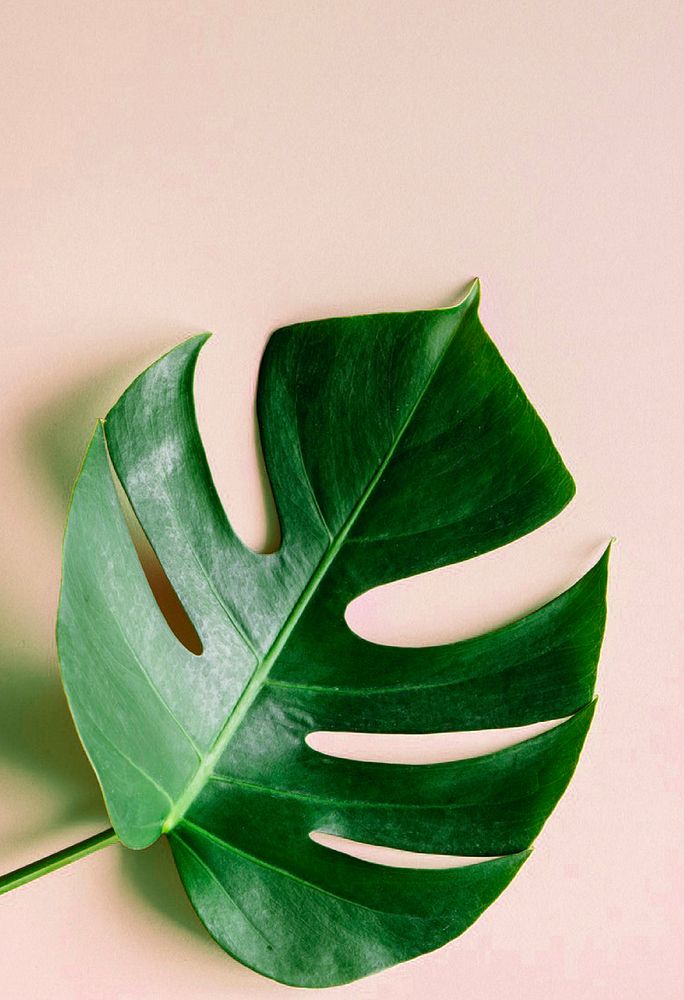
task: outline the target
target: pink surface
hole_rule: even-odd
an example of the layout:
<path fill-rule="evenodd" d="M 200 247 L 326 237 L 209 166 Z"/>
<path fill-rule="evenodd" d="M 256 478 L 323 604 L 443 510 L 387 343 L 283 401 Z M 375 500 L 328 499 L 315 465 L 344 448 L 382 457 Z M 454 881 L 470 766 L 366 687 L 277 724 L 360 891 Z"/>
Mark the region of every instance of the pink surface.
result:
<path fill-rule="evenodd" d="M 483 559 L 377 591 L 349 610 L 354 626 L 372 638 L 414 643 L 456 638 L 504 621 L 572 583 L 614 533 L 609 626 L 601 665 L 599 709 L 573 784 L 537 842 L 536 852 L 507 892 L 464 937 L 438 952 L 334 993 L 346 998 L 671 998 L 681 996 L 681 841 L 681 527 L 681 204 L 673 183 L 681 158 L 681 19 L 676 4 L 193 2 L 21 2 L 0 7 L 2 134 L 0 149 L 0 269 L 3 303 L 0 429 L 0 871 L 36 858 L 108 825 L 96 784 L 69 724 L 56 677 L 53 626 L 60 572 L 60 542 L 68 487 L 92 423 L 142 365 L 189 332 L 213 329 L 198 375 L 200 420 L 219 487 L 235 524 L 253 546 L 273 539 L 255 454 L 252 406 L 258 361 L 270 328 L 333 313 L 445 305 L 475 272 L 483 279 L 483 320 L 549 425 L 578 485 L 578 498 L 560 518 L 535 534 Z M 153 1000 L 287 997 L 293 991 L 262 979 L 225 957 L 201 930 L 180 888 L 164 843 L 140 855 L 114 847 L 0 899 L 3 1000 Z M 427 749 L 439 755 L 452 747 L 447 736 Z"/>

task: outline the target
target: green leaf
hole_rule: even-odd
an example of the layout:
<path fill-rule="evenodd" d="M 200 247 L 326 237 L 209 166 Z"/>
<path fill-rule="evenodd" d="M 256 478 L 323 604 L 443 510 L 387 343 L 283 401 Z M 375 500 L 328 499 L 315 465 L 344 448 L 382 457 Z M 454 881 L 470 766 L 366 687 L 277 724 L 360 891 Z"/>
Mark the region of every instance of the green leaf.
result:
<path fill-rule="evenodd" d="M 65 539 L 58 639 L 64 682 L 76 724 L 102 785 L 114 828 L 126 846 L 142 849 L 166 833 L 185 887 L 202 921 L 224 949 L 264 975 L 298 986 L 325 986 L 349 981 L 438 947 L 464 931 L 507 885 L 570 779 L 591 719 L 595 672 L 604 625 L 607 555 L 569 591 L 518 621 L 467 641 L 415 649 L 378 645 L 360 638 L 345 625 L 345 608 L 354 597 L 380 584 L 477 556 L 519 537 L 552 518 L 573 497 L 574 485 L 541 421 L 479 323 L 477 284 L 462 303 L 447 309 L 362 316 L 294 325 L 273 333 L 261 364 L 258 411 L 264 454 L 281 523 L 282 545 L 276 554 L 261 555 L 244 546 L 229 524 L 214 487 L 196 424 L 192 393 L 193 372 L 205 335 L 187 340 L 151 366 L 131 385 L 95 432 L 74 491 Z M 568 716 L 568 720 L 541 735 L 485 757 L 428 765 L 384 764 L 336 758 L 310 749 L 304 737 L 320 729 L 385 733 L 427 733 L 515 726 Z M 188 651 L 173 635 L 151 594 L 122 514 L 109 461 L 202 642 L 201 656 Z M 316 843 L 308 835 L 315 830 L 409 851 L 496 858 L 441 870 L 391 867 L 364 862 Z"/>

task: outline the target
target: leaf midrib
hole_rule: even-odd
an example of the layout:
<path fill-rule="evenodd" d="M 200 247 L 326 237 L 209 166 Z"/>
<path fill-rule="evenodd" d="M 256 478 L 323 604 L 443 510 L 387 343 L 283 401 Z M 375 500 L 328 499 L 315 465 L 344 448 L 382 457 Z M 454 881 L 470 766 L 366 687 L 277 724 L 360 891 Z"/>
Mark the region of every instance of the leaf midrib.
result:
<path fill-rule="evenodd" d="M 348 535 L 391 460 L 402 438 L 424 398 L 450 347 L 467 309 L 467 299 L 464 312 L 456 315 L 454 326 L 436 360 L 426 381 L 374 474 L 321 559 L 263 659 L 257 666 L 232 710 L 223 728 L 182 794 L 168 814 L 162 828 L 162 833 L 169 833 L 181 820 L 207 782 L 216 764 L 259 693 L 270 671 L 315 593 L 319 585 L 344 544 Z"/>

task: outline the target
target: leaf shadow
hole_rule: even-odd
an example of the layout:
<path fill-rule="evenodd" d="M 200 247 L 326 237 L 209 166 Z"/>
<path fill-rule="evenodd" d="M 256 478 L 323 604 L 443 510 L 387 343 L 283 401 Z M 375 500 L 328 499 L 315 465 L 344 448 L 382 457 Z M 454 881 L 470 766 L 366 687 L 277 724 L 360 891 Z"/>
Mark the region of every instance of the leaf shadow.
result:
<path fill-rule="evenodd" d="M 150 847 L 141 851 L 122 849 L 120 867 L 126 882 L 144 902 L 173 923 L 204 943 L 208 943 L 208 935 L 198 918 L 182 885 L 166 838 L 162 837 Z"/>
<path fill-rule="evenodd" d="M 18 608 L 6 578 L 0 613 L 0 754 L 11 770 L 18 770 L 27 776 L 31 785 L 48 789 L 60 804 L 40 832 L 26 831 L 21 838 L 24 844 L 83 821 L 107 821 L 99 785 L 78 737 L 61 683 L 53 641 L 36 644 L 25 612 Z M 91 432 L 126 364 L 118 361 L 65 386 L 28 413 L 20 414 L 14 428 L 19 453 L 31 479 L 31 488 L 56 533 L 61 535 L 71 489 Z M 32 553 L 26 552 L 26 571 L 31 572 Z"/>
<path fill-rule="evenodd" d="M 59 678 L 56 664 L 48 658 L 27 654 L 19 644 L 7 641 L 0 650 L 0 754 L 12 768 L 17 768 L 27 775 L 32 786 L 43 785 L 51 791 L 60 804 L 47 829 L 50 833 L 76 821 L 97 821 L 103 817 L 104 809 L 99 786 L 76 733 Z M 27 831 L 24 841 L 31 840 L 31 833 Z M 0 624 L 0 632 L 7 634 Z"/>
<path fill-rule="evenodd" d="M 154 349 L 143 352 L 114 357 L 95 370 L 86 371 L 81 377 L 66 384 L 32 412 L 18 429 L 30 465 L 37 474 L 39 485 L 43 483 L 45 497 L 58 518 L 58 528 L 62 532 L 72 487 L 97 420 L 103 417 L 121 392 L 131 380 L 154 356 Z"/>

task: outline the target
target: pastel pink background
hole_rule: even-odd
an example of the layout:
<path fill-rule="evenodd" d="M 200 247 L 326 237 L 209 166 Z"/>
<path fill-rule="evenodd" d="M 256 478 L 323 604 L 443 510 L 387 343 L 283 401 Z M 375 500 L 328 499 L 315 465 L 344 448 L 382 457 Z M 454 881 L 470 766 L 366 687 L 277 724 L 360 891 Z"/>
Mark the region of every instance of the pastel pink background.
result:
<path fill-rule="evenodd" d="M 199 418 L 220 491 L 239 531 L 254 546 L 266 545 L 272 531 L 256 458 L 252 406 L 258 361 L 269 331 L 282 323 L 332 314 L 447 305 L 474 273 L 483 279 L 483 321 L 548 424 L 578 483 L 578 498 L 555 523 L 495 554 L 372 594 L 350 613 L 364 634 L 408 643 L 453 639 L 507 620 L 570 584 L 616 534 L 598 712 L 573 784 L 538 840 L 535 854 L 505 894 L 464 937 L 436 953 L 333 993 L 340 998 L 566 1000 L 681 996 L 681 855 L 682 451 L 680 405 L 682 372 L 681 117 L 683 25 L 678 3 L 267 2 L 5 0 L 0 9 L 0 201 L 2 320 L 0 435 L 0 871 L 27 862 L 108 826 L 96 784 L 66 715 L 56 674 L 53 628 L 60 573 L 60 545 L 68 488 L 92 424 L 140 367 L 186 334 L 208 328 L 217 333 L 203 353 L 198 379 Z M 293 994 L 230 961 L 203 933 L 183 895 L 164 843 L 140 855 L 112 848 L 0 899 L 1 994 L 5 1000 L 284 998 Z"/>

